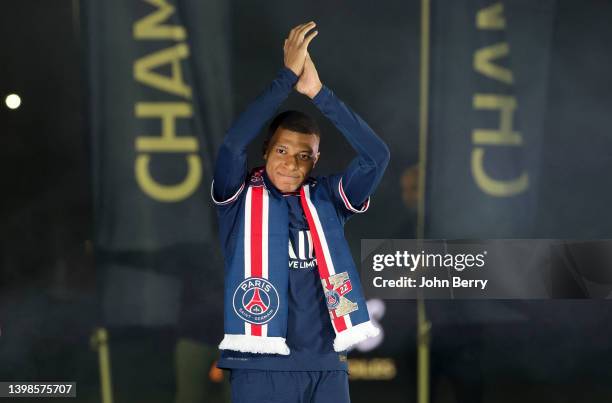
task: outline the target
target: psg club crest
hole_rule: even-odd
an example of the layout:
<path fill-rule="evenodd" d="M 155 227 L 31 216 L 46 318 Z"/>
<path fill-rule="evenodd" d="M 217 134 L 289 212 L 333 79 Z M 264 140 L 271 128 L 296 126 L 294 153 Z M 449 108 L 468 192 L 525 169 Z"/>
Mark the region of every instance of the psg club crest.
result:
<path fill-rule="evenodd" d="M 328 309 L 333 317 L 338 317 L 346 315 L 358 309 L 358 305 L 348 299 L 345 295 L 349 293 L 352 289 L 352 285 L 347 272 L 342 272 L 321 280 L 325 289 L 325 297 Z"/>
<path fill-rule="evenodd" d="M 253 171 L 250 178 L 250 182 L 251 186 L 264 186 L 263 173 L 263 168 L 260 168 Z"/>
<path fill-rule="evenodd" d="M 274 317 L 278 310 L 279 302 L 278 292 L 270 282 L 263 278 L 251 277 L 242 281 L 235 291 L 233 298 L 233 305 L 235 313 L 242 319 L 250 323 L 259 325 L 267 323 Z"/>

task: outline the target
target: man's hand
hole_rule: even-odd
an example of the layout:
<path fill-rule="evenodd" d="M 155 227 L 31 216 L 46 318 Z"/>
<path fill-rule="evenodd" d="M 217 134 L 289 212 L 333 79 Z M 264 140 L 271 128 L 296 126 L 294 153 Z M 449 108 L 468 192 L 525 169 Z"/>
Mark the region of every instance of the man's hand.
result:
<path fill-rule="evenodd" d="M 316 25 L 313 21 L 296 26 L 292 29 L 284 43 L 284 63 L 286 67 L 290 69 L 298 76 L 302 74 L 309 44 L 318 33 L 318 31 L 313 31 L 309 33 Z"/>
<path fill-rule="evenodd" d="M 307 54 L 303 70 L 298 82 L 296 83 L 295 88 L 297 91 L 313 99 L 322 88 L 322 84 L 319 78 L 318 73 L 312 60 L 309 54 Z"/>

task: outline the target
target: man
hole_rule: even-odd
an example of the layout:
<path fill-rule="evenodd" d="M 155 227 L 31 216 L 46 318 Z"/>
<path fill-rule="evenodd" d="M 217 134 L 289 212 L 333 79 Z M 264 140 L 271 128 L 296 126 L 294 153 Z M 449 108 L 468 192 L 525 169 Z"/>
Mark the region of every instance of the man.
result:
<path fill-rule="evenodd" d="M 314 21 L 293 28 L 284 44 L 284 66 L 270 86 L 250 105 L 229 130 L 219 151 L 211 193 L 218 207 L 220 237 L 225 257 L 225 336 L 220 345 L 222 352 L 218 367 L 231 369 L 230 382 L 233 402 L 349 402 L 346 350 L 356 343 L 378 334 L 378 330 L 370 323 L 357 272 L 343 233 L 343 224 L 352 214 L 365 212 L 369 203 L 369 197 L 379 182 L 389 161 L 389 149 L 365 123 L 322 84 L 307 50 L 309 44 L 317 34 Z M 272 120 L 264 147 L 265 166 L 247 172 L 246 149 L 293 88 L 311 99 L 321 112 L 335 124 L 359 155 L 342 174 L 312 178 L 310 174 L 320 158 L 318 125 L 309 117 L 297 111 L 282 112 Z"/>

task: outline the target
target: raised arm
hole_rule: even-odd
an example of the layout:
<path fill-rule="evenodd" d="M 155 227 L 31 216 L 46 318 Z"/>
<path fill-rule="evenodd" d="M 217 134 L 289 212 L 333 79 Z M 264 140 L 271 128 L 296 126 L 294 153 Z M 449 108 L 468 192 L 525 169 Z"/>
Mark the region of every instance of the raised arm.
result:
<path fill-rule="evenodd" d="M 310 32 L 315 26 L 314 21 L 296 26 L 292 29 L 284 43 L 284 66 L 278 73 L 276 77 L 264 92 L 259 95 L 236 120 L 228 131 L 218 152 L 215 167 L 213 187 L 213 200 L 218 204 L 227 204 L 234 200 L 242 188 L 247 170 L 247 148 L 249 144 L 257 135 L 263 126 L 273 115 L 280 105 L 288 96 L 303 70 L 304 63 L 310 41 L 317 35 L 317 31 Z"/>
<path fill-rule="evenodd" d="M 357 157 L 353 160 L 343 173 L 339 185 L 339 195 L 348 209 L 354 212 L 365 211 L 366 206 L 362 209 L 358 209 L 374 191 L 383 175 L 390 158 L 389 148 L 359 116 L 335 96 L 333 92 L 321 83 L 314 64 L 308 54 L 304 67 L 304 71 L 296 85 L 296 90 L 312 99 L 314 103 L 319 109 L 339 130 L 357 153 Z"/>

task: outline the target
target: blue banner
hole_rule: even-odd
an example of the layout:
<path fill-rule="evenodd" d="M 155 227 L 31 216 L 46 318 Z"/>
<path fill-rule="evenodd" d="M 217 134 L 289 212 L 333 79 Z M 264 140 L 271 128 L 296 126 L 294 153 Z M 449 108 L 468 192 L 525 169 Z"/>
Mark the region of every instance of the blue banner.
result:
<path fill-rule="evenodd" d="M 221 288 L 222 270 L 216 240 L 216 218 L 209 196 L 214 154 L 233 115 L 229 67 L 229 6 L 221 1 L 158 0 L 126 1 L 115 0 L 97 1 L 83 1 L 84 17 L 88 38 L 89 99 L 95 206 L 95 240 L 97 265 L 100 270 L 104 319 L 110 325 L 175 325 L 185 318 L 196 319 L 203 316 L 197 309 L 217 311 L 215 288 Z"/>
<path fill-rule="evenodd" d="M 548 66 L 555 2 L 462 0 L 450 2 L 432 2 L 431 17 L 431 46 L 429 124 L 426 177 L 426 220 L 425 233 L 427 238 L 495 238 L 529 237 L 533 232 L 532 225 L 536 206 L 538 187 L 538 164 L 546 105 Z"/>

